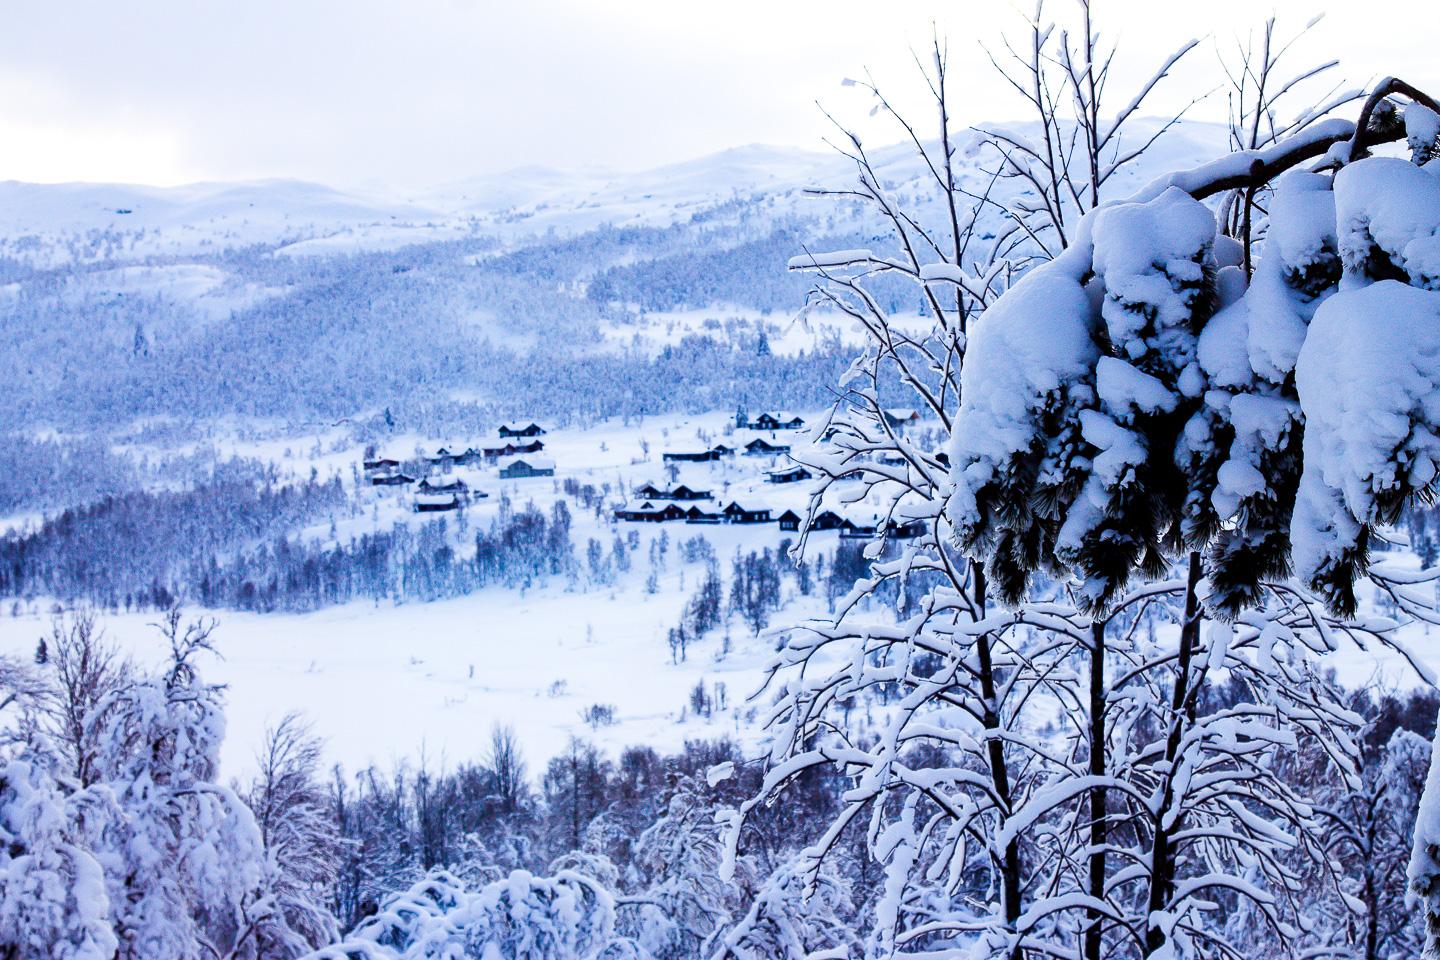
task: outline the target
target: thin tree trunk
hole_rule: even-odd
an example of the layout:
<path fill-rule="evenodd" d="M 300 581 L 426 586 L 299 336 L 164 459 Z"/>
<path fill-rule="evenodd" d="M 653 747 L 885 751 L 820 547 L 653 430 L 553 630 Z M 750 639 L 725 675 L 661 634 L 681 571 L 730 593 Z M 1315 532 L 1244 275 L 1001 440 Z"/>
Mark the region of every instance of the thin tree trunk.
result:
<path fill-rule="evenodd" d="M 1378 809 L 1380 797 L 1376 796 L 1368 806 L 1365 838 L 1366 846 L 1364 852 L 1364 873 L 1365 901 L 1367 908 L 1365 960 L 1379 960 L 1379 946 L 1378 919 L 1380 894 L 1377 881 L 1375 858 Z"/>
<path fill-rule="evenodd" d="M 1089 700 L 1090 741 L 1089 774 L 1098 778 L 1106 775 L 1106 747 L 1105 720 L 1107 693 L 1105 686 L 1105 649 L 1104 621 L 1097 619 L 1091 626 L 1092 635 Z M 1089 797 L 1089 894 L 1097 903 L 1105 897 L 1107 822 L 1107 789 L 1098 784 L 1091 789 Z M 1101 960 L 1103 915 L 1097 908 L 1088 910 L 1088 924 L 1084 933 L 1083 953 L 1085 960 Z"/>
<path fill-rule="evenodd" d="M 1165 934 L 1148 919 L 1165 909 L 1174 888 L 1176 852 L 1171 841 L 1182 825 L 1180 817 L 1167 826 L 1162 819 L 1172 802 L 1175 768 L 1184 734 L 1194 717 L 1196 689 L 1200 679 L 1191 677 L 1191 667 L 1199 642 L 1201 618 L 1198 591 L 1202 570 L 1200 553 L 1192 551 L 1190 555 L 1176 679 L 1172 699 L 1172 716 L 1165 756 L 1167 767 L 1164 787 L 1158 808 L 1151 854 L 1145 956 L 1152 956 L 1165 945 Z"/>
<path fill-rule="evenodd" d="M 1002 854 L 1002 908 L 1007 925 L 1013 932 L 1021 915 L 1021 862 L 1018 837 L 1012 837 Z M 983 707 L 982 723 L 988 735 L 995 733 L 1001 728 L 996 699 L 997 688 L 989 634 L 983 633 L 976 639 Z M 987 736 L 987 753 L 993 789 L 1002 808 L 1002 816 L 1008 819 L 1011 809 L 1011 789 L 1002 740 L 997 736 Z M 974 566 L 976 599 L 979 613 L 984 616 L 986 583 L 982 568 L 977 562 Z M 1021 952 L 1018 945 L 1010 953 L 1011 960 L 1020 960 Z"/>

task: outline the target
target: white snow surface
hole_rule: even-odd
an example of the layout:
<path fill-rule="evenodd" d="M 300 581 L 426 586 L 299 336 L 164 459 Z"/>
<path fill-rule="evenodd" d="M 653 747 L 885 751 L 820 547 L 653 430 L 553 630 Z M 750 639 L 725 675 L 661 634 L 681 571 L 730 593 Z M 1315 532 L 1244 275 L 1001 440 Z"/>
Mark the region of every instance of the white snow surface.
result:
<path fill-rule="evenodd" d="M 1309 576 L 1355 537 L 1355 524 L 1376 521 L 1376 496 L 1403 483 L 1421 489 L 1435 478 L 1440 451 L 1440 294 L 1388 280 L 1358 289 L 1339 292 L 1325 302 L 1316 313 L 1297 366 L 1296 382 L 1306 421 L 1304 444 L 1305 463 L 1292 529 L 1295 559 L 1302 576 Z"/>
<path fill-rule="evenodd" d="M 1336 210 L 1340 250 L 1349 270 L 1369 257 L 1376 245 L 1399 267 L 1407 272 L 1413 285 L 1440 290 L 1440 180 L 1440 170 L 1418 167 L 1406 160 L 1390 157 L 1373 157 L 1343 168 L 1335 177 Z"/>
<path fill-rule="evenodd" d="M 1002 466 L 1028 447 L 1035 432 L 1034 424 L 1059 391 L 1087 377 L 1099 354 L 1093 338 L 1094 296 L 1081 284 L 1090 264 L 1091 249 L 1082 238 L 1053 261 L 1030 272 L 993 305 L 974 326 L 963 364 L 964 400 L 956 416 L 950 452 L 954 490 L 947 509 L 957 529 L 965 529 L 977 516 L 977 494 L 995 479 Z"/>

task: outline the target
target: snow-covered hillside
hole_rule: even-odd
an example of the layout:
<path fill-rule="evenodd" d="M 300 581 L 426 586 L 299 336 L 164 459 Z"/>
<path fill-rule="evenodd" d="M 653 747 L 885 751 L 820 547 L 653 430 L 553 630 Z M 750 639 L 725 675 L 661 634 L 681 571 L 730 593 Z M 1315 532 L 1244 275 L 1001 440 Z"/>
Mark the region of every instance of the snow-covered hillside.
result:
<path fill-rule="evenodd" d="M 548 235 L 572 235 L 602 227 L 664 227 L 696 218 L 714 218 L 720 208 L 737 205 L 763 209 L 768 217 L 803 216 L 817 219 L 828 213 L 804 202 L 806 189 L 847 187 L 854 165 L 836 153 L 750 144 L 686 162 L 645 170 L 524 168 L 400 194 L 346 190 L 301 181 L 277 180 L 240 183 L 202 183 L 173 187 L 81 183 L 39 184 L 0 182 L 0 206 L 8 212 L 0 228 L 0 253 L 34 265 L 53 267 L 84 260 L 138 260 L 156 256 L 184 256 L 254 245 L 282 248 L 299 243 L 330 241 L 307 248 L 318 253 L 342 253 L 430 242 L 480 232 L 521 244 Z M 1166 133 L 1155 150 L 1122 176 L 1115 195 L 1157 174 L 1206 160 L 1224 149 L 1224 128 L 1193 122 Z M 899 197 L 924 189 L 926 174 L 909 144 L 874 149 L 874 168 Z M 956 148 L 959 166 L 970 183 L 980 178 L 981 136 L 972 132 Z M 1155 129 L 1139 121 L 1133 135 L 1146 136 Z"/>

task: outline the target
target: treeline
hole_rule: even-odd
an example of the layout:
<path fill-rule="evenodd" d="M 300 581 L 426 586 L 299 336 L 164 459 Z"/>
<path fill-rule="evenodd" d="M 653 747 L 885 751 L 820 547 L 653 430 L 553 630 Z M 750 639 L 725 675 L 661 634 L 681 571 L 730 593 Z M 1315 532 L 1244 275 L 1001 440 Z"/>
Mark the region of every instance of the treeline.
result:
<path fill-rule="evenodd" d="M 109 609 L 144 607 L 166 608 L 196 588 L 233 553 L 242 553 L 251 543 L 289 535 L 292 531 L 351 509 L 349 498 L 338 478 L 282 482 L 275 468 L 244 461 L 218 467 L 209 480 L 185 490 L 131 492 L 108 496 L 85 506 L 65 509 L 34 527 L 11 531 L 0 537 L 0 596 L 15 598 L 49 596 L 68 602 L 84 601 Z"/>
<path fill-rule="evenodd" d="M 34 529 L 0 537 L 0 598 L 53 597 L 68 604 L 82 603 L 109 610 L 165 609 L 177 602 L 261 612 L 311 610 L 355 600 L 427 601 L 464 595 L 494 584 L 523 590 L 555 576 L 577 580 L 582 573 L 572 543 L 570 506 L 561 499 L 546 513 L 531 504 L 517 509 L 502 495 L 494 521 L 468 541 L 474 551 L 456 548 L 471 536 L 463 514 L 337 540 L 336 519 L 355 509 L 338 478 L 279 484 L 271 477 L 258 484 L 247 479 L 219 479 L 188 491 L 126 494 L 60 513 Z M 591 569 L 629 568 L 629 555 L 639 543 L 618 536 L 591 563 Z M 330 523 L 328 536 L 308 537 L 294 533 L 307 525 Z"/>
<path fill-rule="evenodd" d="M 54 511 L 149 487 L 175 488 L 207 483 L 216 478 L 261 480 L 274 468 L 257 460 L 225 454 L 190 430 L 171 431 L 174 422 L 146 424 L 122 442 L 150 448 L 165 447 L 165 453 L 134 453 L 100 435 L 60 436 L 0 433 L 0 516 Z"/>
<path fill-rule="evenodd" d="M 722 624 L 735 620 L 757 636 L 792 595 L 821 595 L 832 608 L 868 570 L 861 541 L 841 541 L 833 552 L 814 550 L 805 558 L 790 557 L 791 542 L 735 554 L 724 568 L 703 533 L 674 542 L 664 529 L 646 543 L 633 525 L 577 540 L 571 506 L 602 516 L 608 491 L 567 478 L 563 497 L 544 510 L 531 503 L 517 505 L 502 493 L 490 522 L 475 529 L 465 511 L 342 538 L 337 531 L 357 510 L 338 478 L 281 483 L 273 469 L 238 461 L 190 490 L 124 493 L 63 511 L 34 526 L 0 536 L 0 597 L 17 604 L 45 598 L 112 611 L 165 610 L 178 602 L 256 612 L 305 612 L 354 601 L 426 602 L 463 596 L 493 586 L 523 591 L 556 581 L 573 590 L 610 588 L 639 567 L 646 593 L 658 593 L 662 577 L 679 565 L 681 590 L 692 566 L 701 569 L 682 617 L 670 634 L 671 658 L 684 660 L 688 646 Z"/>
<path fill-rule="evenodd" d="M 496 728 L 481 758 L 445 773 L 420 762 L 383 773 L 372 768 L 349 775 L 333 770 L 328 789 L 337 824 L 351 853 L 340 872 L 332 905 L 343 929 L 350 929 L 385 904 L 386 893 L 407 887 L 440 868 L 478 889 L 519 869 L 542 875 L 568 865 L 596 879 L 629 908 L 616 913 L 618 931 L 640 941 L 655 960 L 709 956 L 719 929 L 753 939 L 762 948 L 753 955 L 799 960 L 806 950 L 847 947 L 835 956 L 858 956 L 869 917 L 884 894 L 883 873 L 870 857 L 863 818 L 850 825 L 819 876 L 814 900 L 785 885 L 793 859 L 833 817 L 852 782 L 828 767 L 804 767 L 786 803 L 758 807 L 739 844 L 740 857 L 733 887 L 714 876 L 720 855 L 716 818 L 756 793 L 761 765 L 745 763 L 732 743 L 689 742 L 680 753 L 664 757 L 647 747 L 627 748 L 611 759 L 578 739 L 530 780 L 513 730 Z M 1353 692 L 1348 705 L 1366 720 L 1362 767 L 1353 785 L 1334 775 L 1322 794 L 1338 820 L 1334 843 L 1344 859 L 1356 863 L 1376 902 L 1384 907 L 1369 935 L 1376 956 L 1400 956 L 1418 935 L 1413 911 L 1405 909 L 1407 852 L 1440 700 L 1433 691 L 1392 692 L 1371 689 Z M 1246 693 L 1234 684 L 1215 687 L 1205 696 L 1221 704 L 1245 702 Z M 1295 896 L 1305 898 L 1305 885 L 1332 882 L 1322 871 L 1297 870 Z M 984 896 L 987 876 L 965 877 L 956 895 Z M 786 943 L 772 928 L 793 921 L 803 944 Z M 732 775 L 711 785 L 706 772 L 725 763 Z M 899 692 L 879 687 L 871 696 L 877 709 Z M 944 763 L 945 757 L 911 752 L 914 765 Z M 943 951 L 954 940 L 936 936 L 931 947 Z M 1298 755 L 1292 762 L 1309 769 L 1314 758 Z M 792 911 L 791 916 L 766 916 L 766 911 Z"/>

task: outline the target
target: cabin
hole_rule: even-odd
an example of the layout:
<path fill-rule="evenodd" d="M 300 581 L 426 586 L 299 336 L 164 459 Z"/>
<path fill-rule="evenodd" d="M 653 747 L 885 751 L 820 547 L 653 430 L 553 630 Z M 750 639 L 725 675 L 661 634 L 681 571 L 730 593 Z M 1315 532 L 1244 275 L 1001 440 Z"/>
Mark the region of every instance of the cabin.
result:
<path fill-rule="evenodd" d="M 777 517 L 779 529 L 783 531 L 798 531 L 801 520 L 801 516 L 792 509 L 787 509 Z"/>
<path fill-rule="evenodd" d="M 750 429 L 771 431 L 776 430 L 795 430 L 804 426 L 803 418 L 792 414 L 781 412 L 774 413 L 764 412 L 750 421 L 748 425 Z"/>
<path fill-rule="evenodd" d="M 499 429 L 499 435 L 502 439 L 513 438 L 531 438 L 545 434 L 545 430 L 535 423 L 532 422 L 524 426 L 514 427 L 507 425 L 502 425 Z"/>
<path fill-rule="evenodd" d="M 756 438 L 745 445 L 744 449 L 747 456 L 758 456 L 788 454 L 791 448 L 787 445 L 781 445 L 771 444 L 760 438 Z"/>
<path fill-rule="evenodd" d="M 432 455 L 428 455 L 423 458 L 433 465 L 444 467 L 454 466 L 458 455 L 445 447 L 441 447 Z"/>
<path fill-rule="evenodd" d="M 667 502 L 659 506 L 649 499 L 641 502 L 624 505 L 614 511 L 615 519 L 639 522 L 664 522 L 684 518 L 685 512 L 673 502 Z"/>
<path fill-rule="evenodd" d="M 547 458 L 537 457 L 517 458 L 499 467 L 499 476 L 503 479 L 515 479 L 537 477 L 553 476 L 555 472 L 555 462 Z"/>
<path fill-rule="evenodd" d="M 786 468 L 770 471 L 766 474 L 766 483 L 779 484 L 791 483 L 811 479 L 813 475 L 804 467 L 799 464 Z"/>
<path fill-rule="evenodd" d="M 458 478 L 445 479 L 427 478 L 421 481 L 417 489 L 429 493 L 447 493 L 462 494 L 468 489 L 464 481 Z"/>
<path fill-rule="evenodd" d="M 711 491 L 692 488 L 684 484 L 679 484 L 667 492 L 670 499 L 685 501 L 702 500 L 711 499 Z"/>
<path fill-rule="evenodd" d="M 717 461 L 723 456 L 714 449 L 696 452 L 666 452 L 661 455 L 664 462 L 706 462 Z"/>
<path fill-rule="evenodd" d="M 826 510 L 813 516 L 810 523 L 810 529 L 816 531 L 828 531 L 842 528 L 846 522 L 844 518 L 834 511 Z"/>
<path fill-rule="evenodd" d="M 396 473 L 378 475 L 371 478 L 372 485 L 379 486 L 394 486 L 407 485 L 415 482 L 413 478 L 403 474 Z"/>
<path fill-rule="evenodd" d="M 924 523 L 919 520 L 909 520 L 902 523 L 892 525 L 887 531 L 889 536 L 895 539 L 912 539 L 921 535 L 924 531 Z"/>
<path fill-rule="evenodd" d="M 510 455 L 513 447 L 509 444 L 498 446 L 485 446 L 480 449 L 480 453 L 483 459 L 488 462 L 493 462 L 504 456 Z"/>
<path fill-rule="evenodd" d="M 717 444 L 709 451 L 715 455 L 714 459 L 725 457 L 733 456 L 736 452 L 735 448 L 722 444 Z"/>
<path fill-rule="evenodd" d="M 718 506 L 713 504 L 691 504 L 684 512 L 685 523 L 695 524 L 718 523 L 723 522 L 725 516 Z"/>
<path fill-rule="evenodd" d="M 843 521 L 839 529 L 841 538 L 867 539 L 875 536 L 877 529 L 874 524 L 856 523 L 848 519 Z"/>
<path fill-rule="evenodd" d="M 484 455 L 481 450 L 474 447 L 468 447 L 466 450 L 455 455 L 454 461 L 457 466 L 470 466 L 482 461 Z"/>
<path fill-rule="evenodd" d="M 432 512 L 451 511 L 459 509 L 461 502 L 459 495 L 452 493 L 417 493 L 414 500 L 414 512 Z"/>
<path fill-rule="evenodd" d="M 892 428 L 900 428 L 918 422 L 920 418 L 917 410 L 906 408 L 893 408 L 882 411 L 886 423 Z"/>
<path fill-rule="evenodd" d="M 681 484 L 669 489 L 663 488 L 651 483 L 647 483 L 636 489 L 635 494 L 638 498 L 650 499 L 687 501 L 711 499 L 711 491 L 694 488 Z"/>
<path fill-rule="evenodd" d="M 542 441 L 534 440 L 530 442 L 522 444 L 508 444 L 506 448 L 508 454 L 512 455 L 517 454 L 536 453 L 542 451 L 545 445 Z"/>
<path fill-rule="evenodd" d="M 384 471 L 392 471 L 399 467 L 399 461 L 389 458 L 363 459 L 362 461 L 363 470 L 368 474 Z"/>
<path fill-rule="evenodd" d="M 738 501 L 733 501 L 723 509 L 723 514 L 728 522 L 742 524 L 767 523 L 771 521 L 771 509 L 755 504 L 743 504 Z"/>

